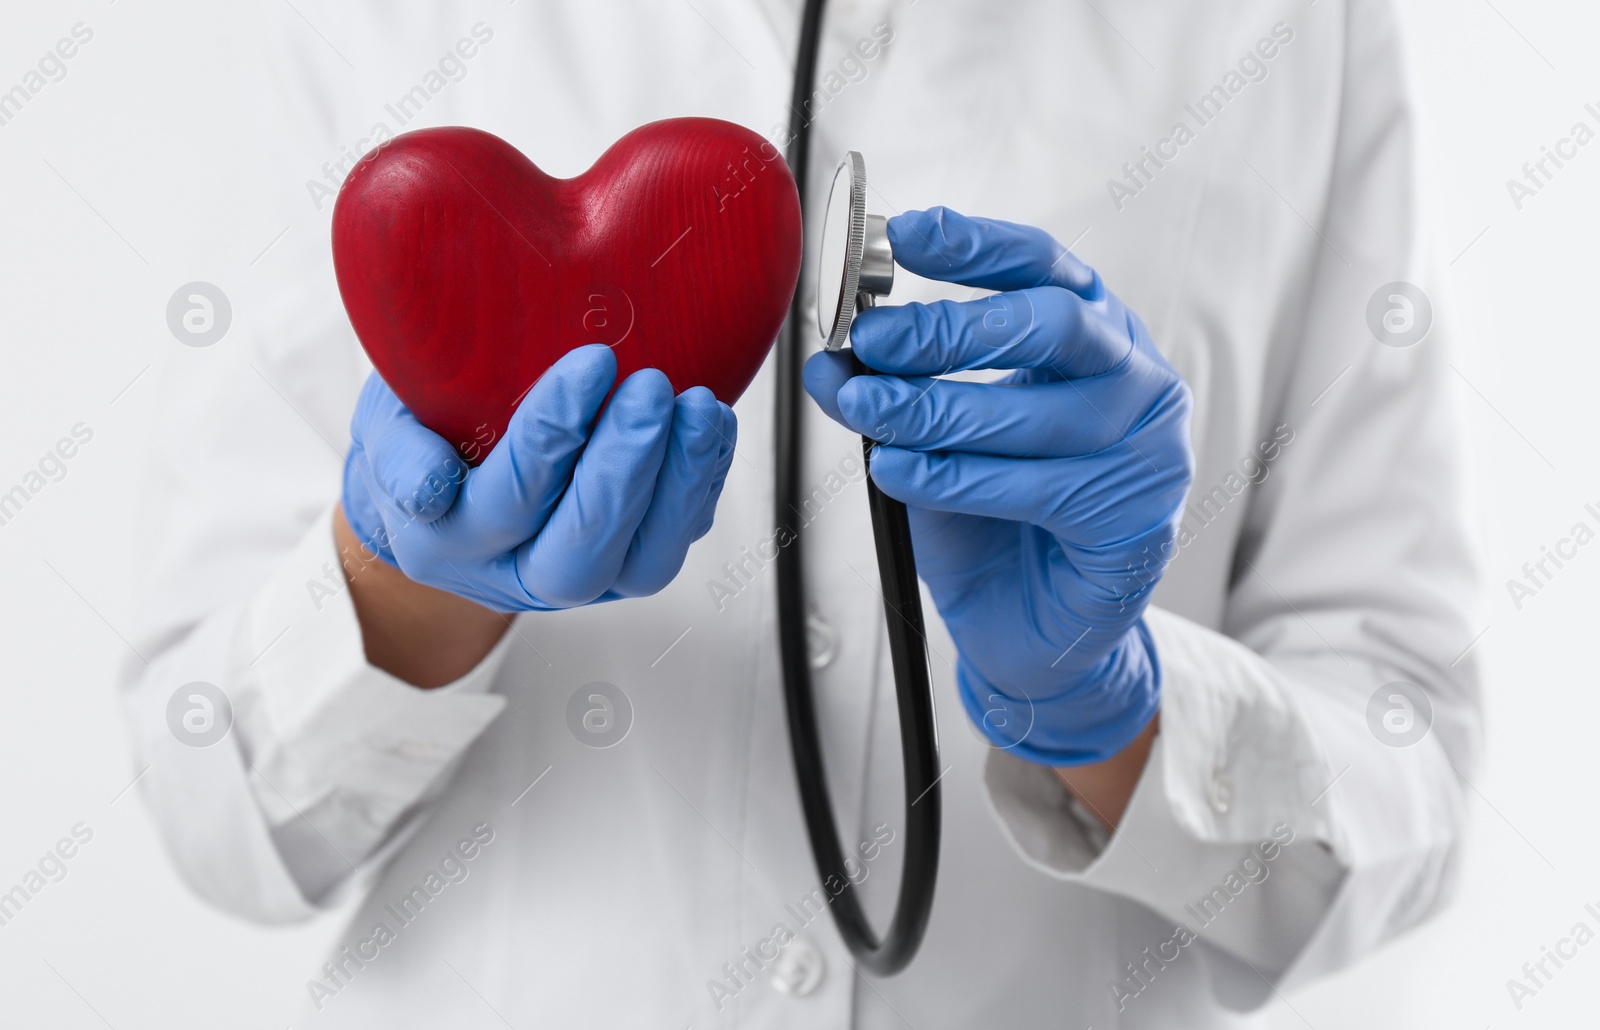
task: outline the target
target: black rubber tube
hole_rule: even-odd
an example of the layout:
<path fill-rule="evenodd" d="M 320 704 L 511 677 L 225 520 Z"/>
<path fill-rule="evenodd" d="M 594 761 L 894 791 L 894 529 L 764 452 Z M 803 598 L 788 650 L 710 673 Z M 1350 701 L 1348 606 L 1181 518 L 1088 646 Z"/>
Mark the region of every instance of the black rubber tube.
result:
<path fill-rule="evenodd" d="M 929 922 L 937 878 L 941 823 L 937 731 L 927 659 L 927 646 L 909 525 L 904 505 L 882 493 L 867 475 L 868 492 L 897 698 L 906 793 L 903 870 L 896 908 L 887 931 L 880 940 L 867 918 L 846 867 L 821 750 L 811 678 L 803 562 L 801 383 L 803 304 L 798 290 L 777 342 L 775 428 L 775 505 L 779 522 L 788 522 L 793 539 L 777 555 L 778 620 L 781 663 L 792 753 L 814 858 L 842 938 L 862 968 L 882 977 L 901 972 L 918 951 Z M 810 132 L 805 104 L 813 92 L 824 0 L 806 0 L 797 55 L 787 156 L 804 205 L 809 159 Z M 873 441 L 863 439 L 864 453 L 869 473 Z M 856 362 L 857 372 L 870 371 Z"/>

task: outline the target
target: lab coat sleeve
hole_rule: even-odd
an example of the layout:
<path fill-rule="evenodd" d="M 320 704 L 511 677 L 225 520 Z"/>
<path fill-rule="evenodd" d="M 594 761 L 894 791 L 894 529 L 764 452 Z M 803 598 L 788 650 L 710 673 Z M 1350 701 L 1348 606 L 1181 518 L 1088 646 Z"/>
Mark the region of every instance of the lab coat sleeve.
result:
<path fill-rule="evenodd" d="M 506 703 L 489 689 L 506 650 L 504 643 L 459 682 L 432 691 L 417 689 L 368 664 L 331 528 L 351 407 L 366 369 L 336 307 L 293 292 L 332 296 L 312 274 L 286 293 L 274 283 L 270 295 L 235 294 L 239 309 L 278 310 L 237 326 L 222 346 L 186 355 L 154 372 L 160 397 L 136 506 L 147 567 L 135 589 L 140 615 L 129 636 L 137 652 L 122 668 L 122 697 L 135 744 L 139 788 L 180 874 L 207 900 L 250 919 L 275 923 L 307 918 L 365 882 L 423 815 L 467 750 Z M 184 714 L 196 711 L 194 683 L 211 684 L 229 700 L 213 717 L 232 722 L 225 736 L 203 748 L 183 727 Z M 317 267 L 317 241 L 307 235 L 289 261 Z"/>
<path fill-rule="evenodd" d="M 461 680 L 436 690 L 419 690 L 367 664 L 348 590 L 328 586 L 327 571 L 340 572 L 327 511 L 314 520 L 257 591 L 191 625 L 172 626 L 163 641 L 147 633 L 140 649 L 150 665 L 129 661 L 125 700 L 142 772 L 139 785 L 178 869 L 197 892 L 219 906 L 256 920 L 275 922 L 306 918 L 339 896 L 335 888 L 362 883 L 412 825 L 469 747 L 505 705 L 504 698 L 488 692 L 506 647 L 505 641 Z M 183 713 L 198 710 L 191 698 L 195 682 L 218 686 L 229 701 L 212 718 L 232 725 L 222 740 L 200 748 L 182 726 Z"/>
<path fill-rule="evenodd" d="M 1439 908 L 1454 878 L 1480 730 L 1475 652 L 1480 586 L 1467 532 L 1446 325 L 1417 229 L 1411 114 L 1403 85 L 1396 20 L 1386 3 L 1355 0 L 1347 6 L 1338 129 L 1321 217 L 1304 293 L 1287 298 L 1292 337 L 1283 369 L 1268 381 L 1266 440 L 1281 426 L 1294 437 L 1253 492 L 1236 542 L 1222 624 L 1214 630 L 1155 607 L 1147 615 L 1164 681 L 1158 742 L 1117 831 L 1105 842 L 1086 831 L 1089 818 L 1044 769 L 1003 753 L 992 754 L 984 771 L 990 802 L 1017 851 L 1041 871 L 1136 900 L 1194 935 L 1222 1002 L 1244 1010 L 1265 1002 L 1273 990 L 1346 965 Z M 1381 345 L 1367 328 L 1367 300 L 1380 284 L 1400 280 L 1421 284 L 1434 302 L 1434 328 L 1410 348 Z M 1165 937 L 1128 945 L 1123 962 L 1169 959 L 1182 949 Z M 1404 747 L 1382 729 L 1385 716 L 1397 727 L 1410 717 L 1426 734 Z M 1408 716 L 1395 683 L 1414 684 L 1425 700 Z M 1218 529 L 1193 526 L 1197 547 L 1215 546 Z"/>
<path fill-rule="evenodd" d="M 121 670 L 121 696 L 134 741 L 138 787 L 177 870 L 193 889 L 217 906 L 260 922 L 304 920 L 363 887 L 417 826 L 506 699 L 490 690 L 507 648 L 503 643 L 461 681 L 421 691 L 368 664 L 331 530 L 330 513 L 339 495 L 351 411 L 369 369 L 339 303 L 329 245 L 329 196 L 351 142 L 373 125 L 364 95 L 351 98 L 343 64 L 294 12 L 277 11 L 258 28 L 270 52 L 251 65 L 261 86 L 251 138 L 260 150 L 237 162 L 232 230 L 246 244 L 232 266 L 223 252 L 184 255 L 210 274 L 231 299 L 232 321 L 221 341 L 204 348 L 176 347 L 148 375 L 157 398 L 133 510 L 145 568 L 133 589 L 139 615 L 128 636 L 138 651 Z M 181 728 L 195 681 L 214 685 L 228 698 L 232 727 L 218 742 L 198 748 Z"/>
<path fill-rule="evenodd" d="M 317 518 L 302 541 L 245 610 L 230 647 L 227 666 L 240 698 L 236 710 L 242 757 L 248 761 L 253 796 L 272 830 L 278 849 L 305 893 L 319 898 L 348 877 L 379 844 L 402 827 L 505 705 L 504 697 L 488 693 L 512 634 L 507 633 L 491 654 L 455 683 L 431 690 L 420 690 L 366 663 L 357 619 L 334 550 L 330 513 Z M 299 637 L 294 647 L 282 647 L 293 633 Z"/>

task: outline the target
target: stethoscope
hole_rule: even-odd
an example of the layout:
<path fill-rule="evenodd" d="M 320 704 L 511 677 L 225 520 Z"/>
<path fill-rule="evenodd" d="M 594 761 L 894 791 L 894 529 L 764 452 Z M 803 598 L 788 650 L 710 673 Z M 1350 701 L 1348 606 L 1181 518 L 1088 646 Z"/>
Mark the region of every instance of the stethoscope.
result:
<path fill-rule="evenodd" d="M 789 731 L 802 805 L 816 865 L 832 899 L 830 907 L 842 939 L 863 968 L 882 977 L 904 970 L 919 948 L 929 920 L 937 875 L 941 816 L 937 730 L 928 669 L 926 638 L 906 506 L 882 493 L 868 476 L 866 480 L 897 696 L 906 800 L 904 821 L 905 857 L 896 908 L 887 931 L 880 939 L 865 916 L 841 846 L 819 740 L 812 685 L 799 520 L 793 525 L 794 540 L 777 554 L 778 627 Z M 884 217 L 867 214 L 864 160 L 851 151 L 835 173 L 823 223 L 815 316 L 820 336 L 829 351 L 844 347 L 854 315 L 891 290 L 895 266 Z M 775 501 L 779 514 L 801 511 L 801 329 L 807 314 L 798 292 L 777 342 Z M 786 155 L 803 200 L 807 181 L 810 135 L 804 104 L 813 94 L 824 0 L 805 0 L 798 49 Z M 873 441 L 863 438 L 869 471 Z M 858 373 L 871 373 L 857 361 Z"/>

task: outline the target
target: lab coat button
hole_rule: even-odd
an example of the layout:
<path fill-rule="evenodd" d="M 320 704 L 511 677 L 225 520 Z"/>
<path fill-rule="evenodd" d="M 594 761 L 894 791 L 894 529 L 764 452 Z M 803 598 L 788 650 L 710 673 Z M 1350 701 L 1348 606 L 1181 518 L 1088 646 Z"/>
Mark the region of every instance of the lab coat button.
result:
<path fill-rule="evenodd" d="M 825 961 L 821 953 L 804 939 L 796 938 L 784 945 L 772 967 L 770 982 L 780 992 L 802 998 L 812 993 L 822 981 L 825 971 Z"/>
<path fill-rule="evenodd" d="M 1234 798 L 1234 785 L 1231 777 L 1226 771 L 1218 770 L 1213 776 L 1211 784 L 1210 801 L 1212 808 L 1219 814 L 1225 814 L 1230 811 Z"/>
<path fill-rule="evenodd" d="M 812 668 L 821 669 L 832 663 L 837 649 L 837 635 L 830 625 L 818 615 L 811 613 L 806 619 L 808 652 Z"/>

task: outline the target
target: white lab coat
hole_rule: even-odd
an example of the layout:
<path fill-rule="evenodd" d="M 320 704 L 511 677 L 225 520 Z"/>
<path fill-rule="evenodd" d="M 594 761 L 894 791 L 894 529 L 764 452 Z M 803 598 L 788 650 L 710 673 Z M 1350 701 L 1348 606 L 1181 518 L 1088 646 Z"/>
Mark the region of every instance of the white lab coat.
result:
<path fill-rule="evenodd" d="M 937 901 L 922 952 L 904 975 L 884 981 L 855 973 L 817 893 L 787 745 L 774 623 L 774 571 L 759 555 L 773 533 L 771 365 L 738 403 L 740 446 L 713 528 L 660 596 L 520 618 L 490 658 L 456 685 L 424 693 L 366 665 L 329 533 L 351 407 L 368 367 L 339 307 L 327 245 L 330 204 L 310 182 L 387 130 L 461 122 L 497 132 L 554 174 L 575 175 L 628 128 L 667 115 L 716 115 L 770 136 L 785 120 L 799 3 L 300 3 L 275 64 L 285 88 L 259 118 L 292 229 L 235 287 L 236 327 L 170 373 L 143 509 L 151 564 L 137 646 L 152 662 L 128 666 L 124 697 L 146 773 L 140 787 L 185 878 L 211 902 L 262 923 L 302 920 L 356 891 L 366 896 L 330 968 L 309 960 L 305 1025 L 349 1027 L 1242 1027 L 1274 991 L 1353 961 L 1434 911 L 1447 894 L 1462 835 L 1462 784 L 1476 753 L 1475 576 L 1463 527 L 1443 315 L 1417 225 L 1412 125 L 1392 12 L 1383 0 L 980 4 L 835 0 L 821 56 L 827 99 L 815 117 L 813 205 L 845 148 L 864 150 L 877 211 L 937 205 L 1044 226 L 1098 267 L 1194 389 L 1196 473 L 1183 541 L 1147 615 L 1164 677 L 1161 735 L 1118 833 L 1108 842 L 1045 770 L 984 745 L 953 696 L 954 645 L 927 603 L 941 730 L 945 832 Z M 806 532 L 817 673 L 833 788 L 846 843 L 880 841 L 861 887 L 882 927 L 903 856 L 897 737 L 863 486 L 850 477 L 859 442 L 806 405 L 807 475 L 827 500 Z M 1411 348 L 1381 346 L 1367 327 L 1368 297 L 1396 279 L 1431 291 L 1439 324 Z M 234 705 L 234 731 L 209 749 L 181 745 L 167 726 L 167 698 L 195 679 L 220 685 Z M 1421 685 L 1431 702 L 1432 731 L 1409 748 L 1388 747 L 1369 730 L 1369 697 L 1398 679 Z M 627 697 L 628 735 L 604 750 L 579 739 L 595 682 Z M 899 274 L 892 302 L 977 294 Z M 858 67 L 845 54 L 883 22 L 893 39 Z M 1281 23 L 1269 60 L 1239 62 Z M 732 599 L 712 591 L 742 561 Z"/>

